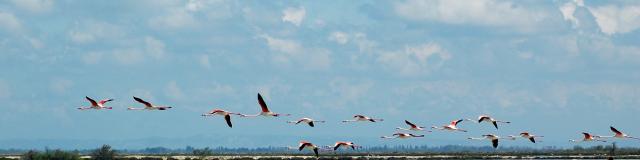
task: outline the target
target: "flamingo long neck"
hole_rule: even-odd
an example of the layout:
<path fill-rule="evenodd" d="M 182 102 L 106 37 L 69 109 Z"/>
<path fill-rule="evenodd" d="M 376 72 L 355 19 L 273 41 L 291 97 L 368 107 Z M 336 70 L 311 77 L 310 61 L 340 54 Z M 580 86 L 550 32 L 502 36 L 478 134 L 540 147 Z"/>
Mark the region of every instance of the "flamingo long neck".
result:
<path fill-rule="evenodd" d="M 80 107 L 77 109 L 84 110 L 92 109 L 92 107 Z"/>
<path fill-rule="evenodd" d="M 397 129 L 404 130 L 412 130 L 408 128 L 397 127 Z"/>

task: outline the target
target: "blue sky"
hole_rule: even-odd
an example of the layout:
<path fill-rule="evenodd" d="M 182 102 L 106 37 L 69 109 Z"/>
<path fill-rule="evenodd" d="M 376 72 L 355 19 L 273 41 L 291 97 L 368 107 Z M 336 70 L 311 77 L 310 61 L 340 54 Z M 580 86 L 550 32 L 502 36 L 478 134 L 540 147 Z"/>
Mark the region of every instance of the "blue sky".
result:
<path fill-rule="evenodd" d="M 91 148 L 107 142 L 117 148 L 141 148 L 149 146 L 183 147 L 187 145 L 241 147 L 292 146 L 302 139 L 322 144 L 342 140 L 351 140 L 364 145 L 440 145 L 453 144 L 485 146 L 488 142 L 465 141 L 466 137 L 491 133 L 506 135 L 527 131 L 546 136 L 543 143 L 531 144 L 523 140 L 502 144 L 538 147 L 550 145 L 574 146 L 566 140 L 580 138 L 583 131 L 599 134 L 611 134 L 607 126 L 612 125 L 631 135 L 640 136 L 636 114 L 640 113 L 640 27 L 640 3 L 636 1 L 514 1 L 489 0 L 469 1 L 301 1 L 145 0 L 137 1 L 9 0 L 0 3 L 0 148 L 41 148 L 45 146 L 67 148 Z M 376 137 L 390 134 L 407 119 L 424 126 L 441 125 L 454 119 L 475 117 L 481 114 L 490 114 L 497 118 L 514 122 L 497 131 L 487 124 L 462 123 L 461 127 L 472 131 L 468 133 L 429 133 L 426 138 L 414 141 L 382 140 Z M 257 92 L 263 94 L 273 111 L 294 114 L 286 118 L 233 118 L 235 128 L 227 128 L 221 117 L 204 118 L 199 115 L 214 108 L 244 113 L 258 113 Z M 172 110 L 164 112 L 125 111 L 126 107 L 136 105 L 131 96 L 138 96 L 155 103 L 175 106 Z M 84 95 L 97 99 L 114 98 L 112 111 L 77 111 L 76 107 L 87 105 Z M 339 124 L 356 113 L 386 119 L 380 124 Z M 289 125 L 284 121 L 307 117 L 330 121 L 313 128 Z M 620 141 L 621 145 L 636 146 L 640 143 Z"/>

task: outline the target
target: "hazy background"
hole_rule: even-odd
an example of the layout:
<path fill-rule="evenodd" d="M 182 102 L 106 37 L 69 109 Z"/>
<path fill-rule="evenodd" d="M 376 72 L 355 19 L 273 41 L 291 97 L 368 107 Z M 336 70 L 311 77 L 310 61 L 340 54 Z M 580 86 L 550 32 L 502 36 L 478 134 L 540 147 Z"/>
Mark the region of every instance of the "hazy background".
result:
<path fill-rule="evenodd" d="M 631 135 L 640 136 L 640 117 L 640 1 L 512 1 L 490 0 L 464 1 L 259 1 L 151 0 L 129 1 L 109 0 L 97 1 L 61 0 L 8 0 L 0 2 L 0 148 L 94 148 L 105 143 L 117 148 L 208 146 L 244 147 L 295 146 L 300 139 L 326 145 L 339 140 L 351 140 L 363 145 L 442 145 L 451 144 L 485 146 L 486 141 L 466 141 L 466 137 L 491 133 L 506 135 L 527 131 L 546 136 L 541 143 L 532 144 L 523 139 L 502 143 L 501 146 L 574 146 L 567 139 L 582 139 L 581 131 L 610 136 L 609 124 Z M 434 132 L 416 140 L 382 140 L 379 136 L 392 134 L 407 119 L 423 126 L 442 125 L 459 118 L 474 118 L 480 114 L 489 114 L 497 118 L 514 122 L 497 131 L 489 124 L 462 123 L 460 127 L 471 131 L 467 133 Z M 261 92 L 273 111 L 294 114 L 283 118 L 233 118 L 234 128 L 228 128 L 221 117 L 202 118 L 200 114 L 215 108 L 250 114 L 259 112 L 255 95 Z M 142 106 L 133 101 L 132 96 L 139 96 L 154 103 L 176 107 L 168 111 L 126 111 L 127 106 Z M 113 98 L 114 110 L 80 111 L 76 107 L 88 105 L 84 95 L 96 99 Z M 284 123 L 302 116 L 329 121 L 314 128 Z M 339 123 L 355 114 L 363 114 L 386 120 L 380 123 Z M 620 146 L 639 146 L 640 141 L 623 141 Z"/>

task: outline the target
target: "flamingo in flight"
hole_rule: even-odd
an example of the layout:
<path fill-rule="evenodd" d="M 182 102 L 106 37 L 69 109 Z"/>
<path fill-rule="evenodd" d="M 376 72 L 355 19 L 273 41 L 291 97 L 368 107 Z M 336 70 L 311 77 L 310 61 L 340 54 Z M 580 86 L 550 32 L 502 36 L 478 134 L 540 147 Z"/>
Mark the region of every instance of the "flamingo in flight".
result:
<path fill-rule="evenodd" d="M 336 142 L 333 148 L 334 151 L 341 147 L 348 148 L 346 149 L 350 148 L 354 150 L 355 150 L 357 146 L 352 142 L 348 142 L 338 141 L 340 142 Z"/>
<path fill-rule="evenodd" d="M 584 138 L 581 140 L 576 140 L 570 139 L 571 142 L 587 142 L 594 141 L 607 142 L 604 140 L 600 140 L 601 136 L 593 135 L 589 133 L 583 132 Z"/>
<path fill-rule="evenodd" d="M 134 96 L 134 100 L 145 105 L 145 107 L 143 108 L 136 108 L 132 107 L 126 108 L 129 110 L 166 110 L 171 108 L 173 107 L 167 106 L 157 106 L 150 103 L 139 98 Z"/>
<path fill-rule="evenodd" d="M 612 126 L 610 126 L 610 130 L 616 134 L 613 136 L 600 136 L 598 137 L 605 138 L 612 138 L 610 137 L 617 138 L 624 138 L 622 139 L 626 138 L 640 140 L 640 138 L 629 136 L 626 134 L 618 130 Z"/>
<path fill-rule="evenodd" d="M 424 137 L 424 135 L 416 135 L 409 133 L 395 133 L 391 136 L 383 136 L 380 138 L 389 139 L 398 138 L 402 139 L 413 138 L 420 137 Z"/>
<path fill-rule="evenodd" d="M 536 143 L 536 142 L 535 138 L 538 137 L 545 137 L 543 136 L 539 136 L 531 134 L 528 132 L 521 132 L 520 135 L 523 138 L 529 139 L 532 143 Z"/>
<path fill-rule="evenodd" d="M 497 130 L 498 128 L 498 124 L 496 123 L 512 123 L 508 121 L 503 121 L 497 120 L 487 115 L 480 115 L 478 118 L 477 123 L 487 122 L 488 123 L 492 123 Z M 467 120 L 472 121 L 471 119 L 467 119 Z"/>
<path fill-rule="evenodd" d="M 213 116 L 217 115 L 224 116 L 226 122 L 229 127 L 232 128 L 231 117 L 231 115 L 242 115 L 238 113 L 229 112 L 224 110 L 219 109 L 215 109 L 211 111 L 201 115 L 204 116 Z"/>
<path fill-rule="evenodd" d="M 258 116 L 273 117 L 286 116 L 290 116 L 290 114 L 284 114 L 271 112 L 268 108 L 267 105 L 260 94 L 258 92 L 257 98 L 258 96 L 258 102 L 261 107 L 261 112 L 255 115 L 240 115 L 243 117 L 254 117 Z"/>
<path fill-rule="evenodd" d="M 466 130 L 460 129 L 457 127 L 457 123 L 458 124 L 464 120 L 462 119 L 458 119 L 460 120 L 456 120 L 452 121 L 449 125 L 446 125 L 441 127 L 433 126 L 430 128 L 434 129 L 443 130 L 452 131 L 456 131 L 467 132 Z"/>
<path fill-rule="evenodd" d="M 353 118 L 355 119 L 349 120 L 344 120 L 341 122 L 350 122 L 367 121 L 374 122 L 383 121 L 383 119 L 376 119 L 372 118 L 362 115 L 354 115 Z"/>
<path fill-rule="evenodd" d="M 411 127 L 409 128 L 396 127 L 396 129 L 401 130 L 420 131 L 425 131 L 427 130 L 423 130 L 427 127 L 422 127 L 410 122 L 407 120 L 405 120 L 405 123 Z M 426 132 L 430 132 L 432 131 L 428 131 Z"/>
<path fill-rule="evenodd" d="M 291 123 L 298 124 L 303 122 L 308 124 L 309 126 L 314 127 L 314 122 L 322 123 L 326 122 L 324 121 L 314 120 L 310 118 L 305 118 L 307 117 L 303 118 L 302 118 L 296 121 L 287 121 L 287 123 Z"/>
<path fill-rule="evenodd" d="M 498 147 L 499 139 L 509 139 L 513 140 L 513 138 L 512 137 L 508 138 L 502 138 L 496 135 L 492 134 L 485 134 L 487 135 L 483 135 L 482 134 L 483 138 L 478 138 L 470 137 L 467 139 L 476 140 L 485 140 L 483 139 L 491 140 L 493 148 L 497 148 Z"/>
<path fill-rule="evenodd" d="M 305 141 L 301 141 L 299 144 L 298 150 L 301 151 L 304 149 L 314 150 L 312 151 L 314 152 L 316 157 L 320 156 L 318 154 L 318 146 L 315 145 L 309 142 Z"/>
<path fill-rule="evenodd" d="M 91 104 L 91 106 L 85 107 L 81 107 L 77 108 L 80 110 L 97 109 L 97 110 L 104 109 L 112 109 L 112 107 L 106 107 L 104 104 L 108 102 L 113 101 L 113 99 L 105 99 L 98 102 L 92 99 L 87 96 L 84 98 L 89 101 Z"/>

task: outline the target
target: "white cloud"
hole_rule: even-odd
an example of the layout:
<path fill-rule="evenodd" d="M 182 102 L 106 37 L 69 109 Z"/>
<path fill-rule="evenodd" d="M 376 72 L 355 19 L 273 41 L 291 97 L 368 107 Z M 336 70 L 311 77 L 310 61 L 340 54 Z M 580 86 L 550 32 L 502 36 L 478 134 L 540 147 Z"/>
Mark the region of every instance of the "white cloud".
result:
<path fill-rule="evenodd" d="M 53 8 L 54 2 L 53 0 L 12 0 L 13 3 L 19 8 L 24 9 L 30 12 L 35 13 L 42 13 L 50 11 Z"/>
<path fill-rule="evenodd" d="M 533 58 L 533 54 L 530 52 L 522 52 L 518 54 L 519 57 L 523 59 L 531 59 Z"/>
<path fill-rule="evenodd" d="M 289 7 L 284 10 L 283 13 L 282 21 L 285 22 L 289 22 L 297 26 L 300 26 L 305 17 L 306 13 L 306 11 L 304 7 L 297 8 L 293 8 Z"/>
<path fill-rule="evenodd" d="M 404 51 L 400 51 L 384 52 L 378 57 L 377 61 L 381 63 L 386 67 L 392 70 L 397 71 L 401 74 L 406 75 L 411 75 L 435 69 L 442 65 L 446 61 L 451 58 L 451 55 L 437 44 L 435 43 L 427 43 L 417 46 L 406 46 Z M 430 60 L 434 55 L 438 55 L 438 60 Z M 430 63 L 435 62 L 435 65 Z"/>
<path fill-rule="evenodd" d="M 29 41 L 30 45 L 35 49 L 40 49 L 44 48 L 44 43 L 38 39 L 37 38 L 25 37 L 25 39 Z"/>
<path fill-rule="evenodd" d="M 124 44 L 128 46 L 105 51 L 92 51 L 86 54 L 82 57 L 85 64 L 96 64 L 107 56 L 110 56 L 107 58 L 115 58 L 116 62 L 125 65 L 131 65 L 141 63 L 148 61 L 156 60 L 160 60 L 164 58 L 166 54 L 165 47 L 164 43 L 161 41 L 152 37 L 147 36 L 142 39 L 136 39 L 129 43 Z M 128 47 L 133 46 L 135 47 Z"/>
<path fill-rule="evenodd" d="M 235 95 L 236 91 L 236 89 L 230 85 L 220 84 L 216 82 L 212 86 L 204 87 L 198 89 L 200 94 L 210 96 L 230 96 Z"/>
<path fill-rule="evenodd" d="M 268 35 L 262 35 L 261 37 L 265 39 L 269 48 L 280 53 L 285 53 L 283 54 L 276 54 L 272 55 L 273 61 L 280 65 L 290 65 L 292 64 L 301 66 L 305 69 L 310 70 L 325 70 L 329 68 L 331 63 L 330 52 L 329 50 L 321 48 L 306 48 L 299 44 L 298 42 L 291 40 L 275 38 Z"/>
<path fill-rule="evenodd" d="M 356 82 L 345 78 L 340 77 L 336 78 L 333 78 L 328 84 L 331 93 L 338 96 L 340 98 L 333 102 L 337 104 L 331 104 L 331 106 L 336 107 L 343 107 L 353 103 L 358 103 L 364 97 L 362 96 L 368 95 L 369 91 L 374 85 L 374 83 L 370 81 Z"/>
<path fill-rule="evenodd" d="M 573 0 L 573 1 L 577 6 L 584 7 L 584 1 L 582 0 Z"/>
<path fill-rule="evenodd" d="M 592 34 L 592 35 L 580 38 L 584 40 L 579 45 L 580 52 L 591 53 L 589 54 L 595 55 L 598 61 L 596 62 L 608 65 L 621 65 L 636 64 L 640 64 L 640 47 L 632 45 L 615 44 L 611 37 L 604 35 Z"/>
<path fill-rule="evenodd" d="M 145 42 L 147 55 L 148 53 L 152 58 L 159 59 L 163 58 L 165 54 L 165 45 L 163 42 L 152 37 L 145 37 Z"/>
<path fill-rule="evenodd" d="M 286 53 L 290 55 L 292 55 L 299 54 L 302 50 L 302 48 L 300 44 L 299 44 L 295 41 L 282 39 L 274 38 L 268 35 L 264 35 L 260 37 L 264 38 L 267 42 L 267 46 L 268 45 L 270 49 Z"/>
<path fill-rule="evenodd" d="M 75 43 L 81 44 L 94 42 L 99 40 L 122 39 L 126 35 L 122 28 L 116 25 L 107 22 L 88 20 L 89 21 L 77 22 L 75 28 L 69 31 L 68 35 L 71 40 Z"/>
<path fill-rule="evenodd" d="M 61 78 L 54 78 L 56 79 L 52 79 L 50 83 L 50 89 L 55 93 L 61 94 L 67 92 L 67 90 L 73 86 L 73 81 L 67 79 Z"/>
<path fill-rule="evenodd" d="M 201 55 L 201 56 L 197 58 L 199 63 L 203 68 L 207 69 L 211 69 L 212 67 L 211 62 L 210 64 L 209 56 L 205 54 Z"/>
<path fill-rule="evenodd" d="M 450 56 L 447 52 L 443 52 L 443 49 L 437 44 L 432 43 L 428 43 L 420 46 L 414 47 L 407 47 L 405 48 L 407 53 L 412 54 L 421 62 L 419 63 L 427 63 L 427 59 L 433 55 L 435 54 L 439 54 L 441 59 L 446 60 L 450 58 Z"/>
<path fill-rule="evenodd" d="M 395 12 L 402 17 L 412 20 L 422 20 L 437 21 L 452 24 L 471 24 L 487 26 L 519 27 L 516 29 L 527 30 L 534 29 L 546 17 L 545 12 L 541 12 L 528 10 L 509 1 L 487 0 L 460 1 L 444 0 L 409 0 L 395 5 Z"/>
<path fill-rule="evenodd" d="M 574 28 L 578 27 L 579 25 L 579 21 L 574 15 L 575 11 L 577 7 L 577 4 L 573 2 L 568 2 L 559 8 L 565 20 L 572 22 Z"/>
<path fill-rule="evenodd" d="M 186 10 L 194 12 L 197 11 L 202 10 L 202 9 L 207 7 L 205 3 L 208 1 L 198 0 L 188 0 L 186 5 L 185 6 Z"/>
<path fill-rule="evenodd" d="M 152 18 L 149 20 L 149 24 L 152 28 L 161 29 L 176 29 L 192 27 L 196 26 L 198 23 L 191 13 L 189 13 L 186 9 L 182 8 L 175 8 L 168 10 L 166 14 Z"/>
<path fill-rule="evenodd" d="M 184 100 L 186 96 L 182 90 L 177 84 L 175 81 L 170 81 L 166 86 L 164 91 L 166 96 L 174 100 Z"/>
<path fill-rule="evenodd" d="M 69 35 L 72 41 L 78 43 L 85 43 L 92 42 L 96 39 L 95 38 L 92 34 L 88 33 L 80 32 L 70 32 Z"/>
<path fill-rule="evenodd" d="M 360 52 L 371 52 L 377 45 L 377 43 L 367 38 L 366 34 L 362 33 L 355 33 L 353 37 L 353 42 L 357 44 Z"/>
<path fill-rule="evenodd" d="M 305 66 L 305 69 L 310 70 L 324 70 L 329 69 L 331 64 L 330 51 L 326 49 L 317 48 L 308 50 L 308 54 L 304 55 L 299 58 L 304 60 L 298 60 L 303 62 Z"/>
<path fill-rule="evenodd" d="M 588 7 L 589 11 L 593 14 L 600 29 L 604 33 L 608 35 L 628 33 L 637 29 L 640 28 L 640 6 L 626 6 L 620 7 L 612 5 L 605 5 L 607 6 L 592 7 Z"/>
<path fill-rule="evenodd" d="M 632 83 L 599 83 L 595 84 L 581 83 L 575 83 L 567 84 L 558 82 L 550 85 L 539 93 L 544 100 L 541 102 L 550 103 L 544 105 L 550 107 L 567 107 L 573 102 L 572 97 L 587 96 L 594 103 L 598 103 L 596 106 L 607 108 L 607 110 L 612 109 L 638 109 L 636 104 L 640 98 L 640 85 Z"/>
<path fill-rule="evenodd" d="M 538 95 L 527 90 L 523 90 L 515 89 L 501 85 L 495 85 L 491 87 L 493 89 L 488 90 L 484 93 L 476 92 L 478 94 L 482 94 L 488 98 L 490 104 L 498 104 L 496 105 L 503 108 L 516 107 L 521 107 L 525 104 L 534 104 L 538 101 L 535 100 L 538 99 Z"/>
<path fill-rule="evenodd" d="M 4 28 L 5 30 L 13 32 L 17 32 L 21 31 L 22 26 L 21 23 L 18 18 L 17 18 L 11 13 L 0 11 L 0 27 Z"/>
<path fill-rule="evenodd" d="M 360 52 L 368 52 L 373 51 L 373 48 L 375 48 L 377 44 L 373 41 L 368 39 L 366 34 L 364 33 L 357 32 L 351 33 L 347 33 L 339 31 L 338 31 L 331 33 L 328 38 L 329 41 L 331 41 L 335 42 L 339 44 L 345 44 L 349 42 L 353 43 L 358 47 Z"/>
<path fill-rule="evenodd" d="M 585 107 L 600 108 L 608 110 L 613 109 L 627 109 L 638 110 L 637 104 L 640 97 L 640 85 L 636 83 L 605 82 L 587 83 L 566 82 L 562 81 L 554 82 L 547 82 L 533 86 L 533 88 L 522 88 L 522 86 L 503 83 L 491 83 L 468 81 L 435 81 L 421 82 L 400 87 L 393 89 L 400 96 L 424 96 L 432 98 L 428 103 L 438 106 L 456 108 L 461 104 L 473 104 L 476 110 L 493 110 L 503 108 L 527 110 L 537 108 L 557 108 L 584 109 Z M 583 104 L 595 104 L 587 107 Z"/>
<path fill-rule="evenodd" d="M 232 2 L 227 0 L 188 0 L 184 7 L 186 11 L 193 12 L 199 12 L 206 15 L 208 18 L 215 19 L 224 19 L 231 18 L 233 15 L 232 6 Z"/>
<path fill-rule="evenodd" d="M 143 62 L 145 58 L 145 57 L 144 53 L 140 50 L 138 49 L 131 48 L 127 49 L 116 49 L 111 52 L 114 57 L 118 63 L 126 65 L 131 65 Z"/>
<path fill-rule="evenodd" d="M 329 41 L 331 41 L 336 42 L 340 44 L 345 44 L 347 43 L 349 39 L 349 35 L 343 32 L 337 31 L 337 32 L 330 33 L 332 34 L 328 37 Z"/>
<path fill-rule="evenodd" d="M 103 53 L 99 52 L 92 51 L 85 54 L 83 54 L 82 59 L 85 64 L 98 64 L 102 58 Z"/>

